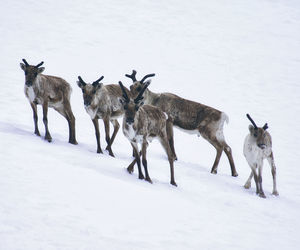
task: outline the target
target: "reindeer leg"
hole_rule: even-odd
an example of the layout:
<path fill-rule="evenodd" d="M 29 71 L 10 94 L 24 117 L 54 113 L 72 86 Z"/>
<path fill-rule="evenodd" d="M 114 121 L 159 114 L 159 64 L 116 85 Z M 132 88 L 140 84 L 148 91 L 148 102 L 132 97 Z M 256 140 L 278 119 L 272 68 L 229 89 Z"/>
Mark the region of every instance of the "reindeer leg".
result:
<path fill-rule="evenodd" d="M 146 153 L 148 145 L 148 143 L 144 138 L 142 146 L 142 162 L 144 167 L 146 178 L 145 176 L 145 180 L 149 182 L 150 183 L 152 183 L 152 181 L 150 177 L 148 172 L 147 165 Z"/>
<path fill-rule="evenodd" d="M 141 169 L 140 155 L 138 151 L 138 147 L 137 143 L 135 143 L 131 142 L 132 147 L 135 155 L 135 161 L 137 162 L 138 168 L 139 179 L 144 179 L 144 176 Z M 133 172 L 134 160 L 129 166 L 127 169 L 128 172 L 131 173 Z"/>
<path fill-rule="evenodd" d="M 34 125 L 35 129 L 34 134 L 37 134 L 35 135 L 40 136 L 40 133 L 38 127 L 38 120 L 37 109 L 37 105 L 34 103 L 30 103 L 31 107 L 32 107 L 33 113 Z"/>
<path fill-rule="evenodd" d="M 209 138 L 208 141 L 215 147 L 216 151 L 217 151 L 215 160 L 213 166 L 211 170 L 211 173 L 216 174 L 217 174 L 217 170 L 220 159 L 221 156 L 223 151 L 223 147 L 221 143 L 215 138 Z"/>
<path fill-rule="evenodd" d="M 260 190 L 260 188 L 258 182 L 258 176 L 256 172 L 256 166 L 250 166 L 253 174 L 256 186 L 256 194 L 259 194 Z"/>
<path fill-rule="evenodd" d="M 251 186 L 251 180 L 253 176 L 253 172 L 251 171 L 250 175 L 244 186 L 245 189 L 249 189 Z"/>
<path fill-rule="evenodd" d="M 64 107 L 54 108 L 54 109 L 63 116 L 67 120 L 69 128 L 69 143 L 76 145 L 78 144 L 76 140 L 75 133 L 75 118 L 72 112 L 70 105 L 66 104 L 66 105 L 62 106 Z"/>
<path fill-rule="evenodd" d="M 69 143 L 76 145 L 79 143 L 76 141 L 75 124 L 75 118 L 72 111 L 71 106 L 69 102 L 70 101 L 65 101 L 64 109 L 66 114 L 65 117 L 67 119 L 69 127 Z"/>
<path fill-rule="evenodd" d="M 277 190 L 276 183 L 276 167 L 274 162 L 273 151 L 268 158 L 267 156 L 267 159 L 271 167 L 272 174 L 273 180 L 273 189 L 272 194 L 278 196 L 279 194 Z"/>
<path fill-rule="evenodd" d="M 259 196 L 262 198 L 266 198 L 266 197 L 263 190 L 262 185 L 262 162 L 258 167 L 258 178 L 259 192 Z"/>
<path fill-rule="evenodd" d="M 130 174 L 133 173 L 134 169 L 134 165 L 135 165 L 137 161 L 136 162 L 136 158 L 135 158 L 134 159 L 131 163 L 127 168 L 127 170 Z M 142 155 L 142 151 L 140 151 L 139 153 L 140 157 Z M 135 157 L 134 151 L 134 148 L 133 151 L 133 156 Z"/>
<path fill-rule="evenodd" d="M 232 155 L 232 151 L 231 149 L 225 141 L 223 142 L 224 146 L 223 149 L 225 153 L 226 154 L 230 164 L 232 176 L 237 177 L 238 175 L 237 171 L 236 170 Z"/>
<path fill-rule="evenodd" d="M 118 133 L 119 128 L 120 126 L 117 120 L 118 119 L 113 119 L 115 120 L 111 120 L 112 125 L 113 123 L 114 129 L 112 136 L 110 140 L 110 145 L 111 147 L 113 143 L 117 133 Z M 107 144 L 106 150 L 109 150 L 109 148 Z"/>
<path fill-rule="evenodd" d="M 173 124 L 173 120 L 169 115 L 169 119 L 168 117 L 166 124 L 166 129 L 168 141 L 169 142 L 170 148 L 171 149 L 174 160 L 177 160 L 178 159 L 175 151 L 174 145 L 174 141 Z"/>
<path fill-rule="evenodd" d="M 97 144 L 97 153 L 103 153 L 103 152 L 100 145 L 100 138 L 99 125 L 97 117 L 96 119 L 95 117 L 92 121 L 94 125 L 96 138 Z"/>
<path fill-rule="evenodd" d="M 43 122 L 45 126 L 45 139 L 49 142 L 53 141 L 52 140 L 52 138 L 48 129 L 48 121 L 47 117 L 48 109 L 48 103 L 49 102 L 45 101 L 42 106 L 43 106 Z"/>
<path fill-rule="evenodd" d="M 177 186 L 176 181 L 175 183 L 174 170 L 174 163 L 173 156 L 167 137 L 166 133 L 165 135 L 160 136 L 160 142 L 162 146 L 167 154 L 170 167 L 170 172 L 171 178 L 170 183 L 175 186 Z"/>
<path fill-rule="evenodd" d="M 104 118 L 103 120 L 105 128 L 105 136 L 107 137 L 105 137 L 107 144 L 107 150 L 109 151 L 109 155 L 113 157 L 114 157 L 114 155 L 111 148 L 111 144 L 110 135 L 109 135 L 110 133 L 109 120 L 108 118 Z"/>

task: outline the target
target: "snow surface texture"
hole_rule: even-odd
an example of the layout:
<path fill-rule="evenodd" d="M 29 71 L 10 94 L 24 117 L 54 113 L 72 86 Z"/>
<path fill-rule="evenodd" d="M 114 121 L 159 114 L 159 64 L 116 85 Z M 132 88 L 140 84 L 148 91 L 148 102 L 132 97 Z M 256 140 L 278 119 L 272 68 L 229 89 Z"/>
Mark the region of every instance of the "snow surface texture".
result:
<path fill-rule="evenodd" d="M 49 250 L 56 249 L 246 249 L 299 249 L 300 211 L 299 127 L 300 121 L 300 4 L 298 0 L 230 0 L 226 1 L 172 0 L 123 0 L 7 1 L 1 2 L 0 28 L 1 74 L 0 109 L 0 250 L 37 249 Z M 150 89 L 155 92 L 171 92 L 222 110 L 230 117 L 230 123 L 224 125 L 225 138 L 231 147 L 239 176 L 235 178 L 231 177 L 229 163 L 223 153 L 217 175 L 210 174 L 216 150 L 204 139 L 175 130 L 175 144 L 179 160 L 175 164 L 175 176 L 178 188 L 169 185 L 169 168 L 165 153 L 157 141 L 150 144 L 148 151 L 148 165 L 153 184 L 138 180 L 136 171 L 130 176 L 124 168 L 132 161 L 130 145 L 120 130 L 113 147 L 116 158 L 110 157 L 106 151 L 103 155 L 96 154 L 96 142 L 93 125 L 83 106 L 82 93 L 75 83 L 79 74 L 87 81 L 93 81 L 104 75 L 103 83 L 117 83 L 120 79 L 127 87 L 132 83 L 125 75 L 136 68 L 139 78 L 148 73 L 155 73 Z M 73 86 L 71 101 L 76 123 L 78 146 L 68 144 L 68 126 L 64 118 L 51 108 L 48 119 L 53 142 L 49 143 L 33 134 L 34 129 L 31 108 L 23 93 L 24 75 L 19 65 L 23 57 L 34 65 L 44 60 L 45 74 L 61 76 Z M 266 200 L 256 196 L 254 182 L 249 190 L 242 188 L 251 171 L 242 153 L 243 141 L 248 132 L 246 113 L 250 114 L 259 126 L 268 122 L 273 140 L 273 149 L 276 162 L 279 197 L 272 196 L 272 179 L 269 165 L 264 163 L 263 182 Z M 39 131 L 44 134 L 41 110 L 39 106 Z M 102 149 L 106 146 L 102 123 L 100 121 Z"/>

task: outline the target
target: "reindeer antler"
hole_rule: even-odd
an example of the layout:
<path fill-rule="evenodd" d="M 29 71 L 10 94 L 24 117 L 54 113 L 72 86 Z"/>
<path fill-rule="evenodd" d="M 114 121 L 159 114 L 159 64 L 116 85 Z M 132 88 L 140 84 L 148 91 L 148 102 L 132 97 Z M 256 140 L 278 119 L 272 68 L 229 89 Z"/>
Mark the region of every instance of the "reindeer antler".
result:
<path fill-rule="evenodd" d="M 22 60 L 26 66 L 29 66 L 28 62 L 24 59 L 22 59 Z"/>
<path fill-rule="evenodd" d="M 153 72 L 152 74 L 148 74 L 145 76 L 144 76 L 140 82 L 143 84 L 144 82 L 147 78 L 155 76 L 155 75 Z"/>
<path fill-rule="evenodd" d="M 123 85 L 121 81 L 119 81 L 119 84 L 123 93 L 123 98 L 126 100 L 124 101 L 128 103 L 130 100 Z"/>
<path fill-rule="evenodd" d="M 97 80 L 92 83 L 93 87 L 94 86 L 98 84 L 99 84 L 99 82 L 105 77 L 103 76 L 102 76 Z"/>
<path fill-rule="evenodd" d="M 138 95 L 134 100 L 134 101 L 136 104 L 143 99 L 143 94 L 146 89 L 150 84 L 150 80 L 149 82 L 146 82 L 142 89 L 139 93 Z"/>
<path fill-rule="evenodd" d="M 78 76 L 78 78 L 81 84 L 83 84 L 84 86 L 88 83 L 86 83 L 82 80 L 81 76 Z"/>
<path fill-rule="evenodd" d="M 265 125 L 263 127 L 264 130 L 268 129 L 268 124 L 266 122 Z"/>
<path fill-rule="evenodd" d="M 131 79 L 132 79 L 133 82 L 136 82 L 137 81 L 136 76 L 136 72 L 137 74 L 136 70 L 133 70 L 131 75 L 127 74 L 125 74 L 125 76 Z"/>
<path fill-rule="evenodd" d="M 37 68 L 41 66 L 44 62 L 42 60 L 42 62 L 36 65 L 35 68 Z"/>
<path fill-rule="evenodd" d="M 246 113 L 247 118 L 250 120 L 256 130 L 258 128 L 254 121 L 253 120 L 248 113 L 247 115 Z"/>

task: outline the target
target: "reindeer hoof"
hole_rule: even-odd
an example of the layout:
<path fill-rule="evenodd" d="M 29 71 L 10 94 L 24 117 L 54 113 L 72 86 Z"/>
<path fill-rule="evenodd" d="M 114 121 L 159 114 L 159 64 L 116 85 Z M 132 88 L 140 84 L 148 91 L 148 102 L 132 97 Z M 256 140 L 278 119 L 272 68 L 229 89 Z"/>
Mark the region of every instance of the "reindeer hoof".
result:
<path fill-rule="evenodd" d="M 75 140 L 76 141 L 72 140 L 70 141 L 69 142 L 69 143 L 74 145 L 78 145 L 78 142 Z"/>
<path fill-rule="evenodd" d="M 261 193 L 260 192 L 259 197 L 264 198 L 266 198 L 265 194 L 263 193 Z"/>
<path fill-rule="evenodd" d="M 35 131 L 34 134 L 38 136 L 40 136 L 40 132 L 39 131 Z"/>
<path fill-rule="evenodd" d="M 236 172 L 232 174 L 233 177 L 237 177 L 238 175 L 238 173 Z"/>
<path fill-rule="evenodd" d="M 99 153 L 103 154 L 103 151 L 101 149 L 97 149 L 97 153 Z"/>
<path fill-rule="evenodd" d="M 143 179 L 144 179 L 146 178 L 142 175 L 144 174 L 140 174 L 138 178 L 142 180 Z"/>
<path fill-rule="evenodd" d="M 279 196 L 279 193 L 277 191 L 273 191 L 272 194 L 276 196 Z"/>
<path fill-rule="evenodd" d="M 212 175 L 213 174 L 217 174 L 217 170 L 211 170 Z"/>
<path fill-rule="evenodd" d="M 133 168 L 132 167 L 128 167 L 127 170 L 129 174 L 132 174 L 133 172 Z"/>
<path fill-rule="evenodd" d="M 246 189 L 250 189 L 251 185 L 252 184 L 248 185 L 250 184 L 245 184 L 244 187 Z"/>
<path fill-rule="evenodd" d="M 113 157 L 115 157 L 112 151 L 108 153 L 110 154 L 109 155 Z"/>
<path fill-rule="evenodd" d="M 175 181 L 171 181 L 170 184 L 177 187 L 177 185 Z"/>
<path fill-rule="evenodd" d="M 53 141 L 52 140 L 51 136 L 45 136 L 45 141 L 46 139 L 49 143 Z"/>
<path fill-rule="evenodd" d="M 146 181 L 152 184 L 153 183 L 150 177 L 145 178 Z"/>

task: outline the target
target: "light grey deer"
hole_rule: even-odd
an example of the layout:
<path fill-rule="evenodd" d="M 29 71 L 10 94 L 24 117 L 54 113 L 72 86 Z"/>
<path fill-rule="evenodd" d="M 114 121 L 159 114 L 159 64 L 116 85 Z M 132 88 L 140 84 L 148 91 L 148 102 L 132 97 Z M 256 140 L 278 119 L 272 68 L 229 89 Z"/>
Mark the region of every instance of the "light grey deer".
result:
<path fill-rule="evenodd" d="M 232 151 L 230 147 L 226 142 L 223 132 L 223 126 L 225 121 L 228 122 L 228 117 L 225 113 L 206 105 L 185 99 L 171 93 L 154 93 L 147 89 L 144 95 L 144 100 L 145 104 L 150 104 L 155 106 L 167 113 L 169 117 L 171 117 L 173 125 L 187 133 L 200 135 L 214 146 L 217 152 L 216 157 L 211 172 L 212 173 L 216 174 L 220 158 L 223 151 L 224 151 L 228 158 L 230 164 L 232 176 L 238 176 L 232 155 Z M 130 87 L 130 89 L 132 96 L 136 96 L 139 91 L 144 85 L 147 78 L 155 76 L 155 74 L 149 74 L 145 76 L 139 82 L 136 78 L 136 72 L 134 69 L 131 75 L 127 74 L 125 76 L 132 79 L 133 83 Z M 173 129 L 171 124 L 168 128 L 169 132 L 169 143 L 174 157 L 177 158 L 175 152 L 173 136 Z"/>
<path fill-rule="evenodd" d="M 273 178 L 273 190 L 272 195 L 279 195 L 277 190 L 276 183 L 276 166 L 275 168 L 274 158 L 272 150 L 272 139 L 270 134 L 266 131 L 268 127 L 267 123 L 262 127 L 258 127 L 248 113 L 247 118 L 251 121 L 252 125 L 249 125 L 249 133 L 246 137 L 244 143 L 244 147 L 243 152 L 246 159 L 251 169 L 251 173 L 249 177 L 244 186 L 248 190 L 251 186 L 251 180 L 253 176 L 255 181 L 256 187 L 256 192 L 261 198 L 266 198 L 262 186 L 262 175 L 263 163 L 264 159 L 267 159 L 271 167 L 272 174 Z M 258 173 L 256 172 L 258 168 Z"/>
<path fill-rule="evenodd" d="M 150 83 L 148 80 L 135 98 L 136 99 L 129 98 L 121 81 L 119 84 L 123 92 L 123 96 L 120 101 L 124 107 L 125 111 L 123 118 L 123 133 L 131 143 L 134 153 L 135 159 L 129 166 L 127 169 L 129 173 L 132 173 L 136 162 L 138 166 L 139 179 L 144 179 L 152 184 L 152 181 L 149 175 L 147 165 L 146 153 L 148 145 L 148 141 L 151 142 L 153 138 L 158 138 L 162 146 L 167 154 L 170 167 L 171 178 L 170 183 L 175 186 L 177 186 L 174 175 L 174 168 L 173 163 L 174 161 L 171 149 L 168 142 L 167 129 L 167 125 L 168 121 L 166 115 L 159 109 L 151 105 L 143 105 L 142 101 L 144 92 Z M 141 151 L 142 157 L 142 161 L 145 172 L 145 178 L 141 170 L 140 155 L 138 145 L 139 143 L 142 147 Z"/>
<path fill-rule="evenodd" d="M 45 69 L 44 67 L 39 67 L 44 63 L 42 62 L 35 66 L 31 65 L 24 59 L 21 60 L 25 63 L 20 63 L 20 68 L 24 71 L 25 75 L 25 85 L 24 90 L 25 94 L 29 101 L 33 111 L 33 116 L 35 129 L 34 133 L 39 136 L 40 136 L 38 125 L 37 105 L 42 105 L 43 113 L 43 121 L 45 128 L 45 139 L 49 142 L 53 141 L 48 128 L 48 120 L 47 116 L 48 112 L 48 107 L 52 107 L 63 116 L 65 117 L 68 123 L 69 127 L 69 143 L 73 144 L 77 144 L 75 133 L 75 118 L 72 111 L 70 103 L 70 97 L 72 90 L 70 84 L 65 81 L 64 79 L 54 76 L 45 75 L 41 74 Z"/>
<path fill-rule="evenodd" d="M 102 119 L 104 123 L 105 131 L 105 137 L 107 144 L 106 150 L 108 150 L 110 155 L 114 157 L 114 155 L 111 147 L 118 131 L 120 126 L 118 122 L 117 118 L 123 115 L 124 111 L 123 105 L 118 101 L 122 96 L 122 91 L 119 85 L 115 84 L 104 85 L 100 82 L 104 77 L 103 75 L 97 80 L 92 83 L 85 83 L 79 75 L 78 77 L 77 85 L 82 89 L 84 104 L 87 113 L 89 114 L 94 126 L 97 144 L 97 153 L 103 153 L 100 144 L 100 135 L 98 119 Z M 109 122 L 113 123 L 114 129 L 113 133 L 110 139 L 110 131 Z M 126 90 L 128 95 L 130 95 L 129 90 Z"/>

